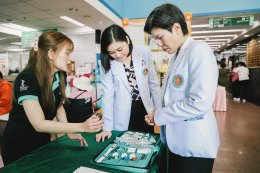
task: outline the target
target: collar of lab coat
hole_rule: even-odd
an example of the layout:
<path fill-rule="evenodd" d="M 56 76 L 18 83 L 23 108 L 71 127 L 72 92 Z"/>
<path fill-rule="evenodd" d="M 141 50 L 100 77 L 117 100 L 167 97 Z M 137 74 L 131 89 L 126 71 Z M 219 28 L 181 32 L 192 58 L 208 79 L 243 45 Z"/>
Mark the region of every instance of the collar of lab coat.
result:
<path fill-rule="evenodd" d="M 189 37 L 184 41 L 184 42 L 177 56 L 173 64 L 173 67 L 170 69 L 171 71 L 172 72 L 176 70 L 180 62 L 183 58 L 184 55 L 187 51 L 189 47 L 189 46 L 193 39 Z"/>
<path fill-rule="evenodd" d="M 165 93 L 166 87 L 168 83 L 168 81 L 171 76 L 177 68 L 180 62 L 183 58 L 183 57 L 188 49 L 189 49 L 190 46 L 188 46 L 192 43 L 193 39 L 189 37 L 188 37 L 183 44 L 176 58 L 176 54 L 177 53 L 173 54 L 173 56 L 169 64 L 167 74 L 166 72 L 165 80 L 167 80 L 163 82 L 162 91 L 162 95 L 166 94 Z"/>
<path fill-rule="evenodd" d="M 116 72 L 115 75 L 118 75 L 123 82 L 129 92 L 130 93 L 131 93 L 131 89 L 128 81 L 127 78 L 123 64 L 124 63 L 114 60 L 112 61 L 111 62 L 111 69 Z M 139 86 L 140 88 L 138 80 L 139 81 L 141 81 L 142 67 L 141 69 L 142 63 L 142 59 L 140 53 L 133 49 L 132 55 L 132 59 L 135 72 L 137 84 L 138 84 L 138 88 Z"/>

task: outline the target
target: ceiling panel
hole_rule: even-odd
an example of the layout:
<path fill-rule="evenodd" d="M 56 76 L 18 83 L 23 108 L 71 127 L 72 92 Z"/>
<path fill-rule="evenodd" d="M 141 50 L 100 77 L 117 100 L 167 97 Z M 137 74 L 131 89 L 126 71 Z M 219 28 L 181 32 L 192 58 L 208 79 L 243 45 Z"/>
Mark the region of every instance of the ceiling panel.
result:
<path fill-rule="evenodd" d="M 114 23 L 109 18 L 94 8 L 83 0 L 0 0 L 0 23 L 8 23 L 7 19 L 10 19 L 12 23 L 19 24 L 28 27 L 39 29 L 53 28 L 66 29 L 78 31 L 79 27 L 75 25 L 63 20 L 58 17 L 64 15 L 68 16 L 86 25 L 95 29 L 102 29 Z M 235 44 L 245 39 L 241 35 L 240 37 L 241 32 L 228 32 L 226 33 L 207 33 L 193 34 L 193 36 L 206 36 L 212 39 L 233 39 L 230 44 Z M 243 13 L 239 14 L 232 14 L 213 16 L 193 16 L 192 21 L 192 25 L 208 24 L 211 17 L 231 17 L 247 15 L 254 15 L 255 21 L 260 21 L 260 13 Z M 259 26 L 253 29 L 249 26 L 244 27 L 221 28 L 213 30 L 241 29 L 242 28 L 250 30 L 247 34 L 253 35 L 260 32 Z M 203 27 L 201 28 L 192 28 L 192 31 L 212 31 L 213 29 Z M 216 37 L 216 35 L 221 35 L 231 35 L 238 34 L 237 39 L 232 36 L 227 37 L 225 36 L 220 36 Z M 0 33 L 0 39 L 3 34 Z M 201 40 L 206 38 L 197 38 Z"/>

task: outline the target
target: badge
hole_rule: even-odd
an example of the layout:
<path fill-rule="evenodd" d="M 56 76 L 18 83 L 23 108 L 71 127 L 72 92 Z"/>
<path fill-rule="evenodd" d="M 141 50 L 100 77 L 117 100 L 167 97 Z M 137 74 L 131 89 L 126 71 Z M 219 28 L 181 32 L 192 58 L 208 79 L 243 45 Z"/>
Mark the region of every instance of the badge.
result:
<path fill-rule="evenodd" d="M 183 76 L 179 74 L 177 74 L 173 76 L 173 86 L 177 88 L 181 87 L 183 85 L 184 81 Z"/>
<path fill-rule="evenodd" d="M 143 74 L 146 75 L 148 74 L 148 69 L 144 69 Z"/>

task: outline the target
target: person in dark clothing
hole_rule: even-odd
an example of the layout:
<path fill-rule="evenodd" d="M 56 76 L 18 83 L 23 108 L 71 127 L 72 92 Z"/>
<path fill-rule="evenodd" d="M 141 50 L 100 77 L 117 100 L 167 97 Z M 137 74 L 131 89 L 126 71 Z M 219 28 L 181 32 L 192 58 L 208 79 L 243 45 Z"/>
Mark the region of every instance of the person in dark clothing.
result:
<path fill-rule="evenodd" d="M 38 44 L 36 41 L 31 51 L 29 63 L 26 67 L 17 77 L 14 83 L 13 101 L 13 105 L 4 133 L 1 145 L 3 162 L 6 165 L 14 161 L 32 151 L 49 142 L 51 133 L 65 133 L 70 139 L 80 141 L 80 145 L 86 145 L 86 141 L 81 134 L 76 134 L 73 132 L 98 132 L 102 127 L 102 121 L 95 115 L 92 116 L 83 123 L 68 123 L 67 121 L 66 114 L 63 107 L 63 103 L 66 99 L 65 94 L 65 83 L 66 79 L 67 65 L 70 61 L 70 56 L 74 46 L 70 38 L 59 32 L 50 31 L 42 34 L 39 38 Z M 56 117 L 58 121 L 53 121 L 54 117 Z"/>

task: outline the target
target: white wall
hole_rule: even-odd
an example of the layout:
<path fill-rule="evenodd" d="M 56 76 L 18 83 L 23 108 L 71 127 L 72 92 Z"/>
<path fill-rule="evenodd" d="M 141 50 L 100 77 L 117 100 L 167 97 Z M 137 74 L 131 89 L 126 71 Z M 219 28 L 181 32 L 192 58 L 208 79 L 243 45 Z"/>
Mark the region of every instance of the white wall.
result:
<path fill-rule="evenodd" d="M 129 26 L 125 27 L 125 31 L 127 32 L 131 39 L 133 43 L 133 44 L 137 44 L 144 45 L 144 34 L 143 27 L 145 26 L 141 25 L 127 25 Z"/>
<path fill-rule="evenodd" d="M 71 38 L 74 43 L 74 50 L 72 54 L 72 60 L 76 62 L 75 63 L 76 68 L 85 65 L 85 63 L 95 63 L 96 57 L 96 51 L 95 38 L 95 34 L 92 33 L 92 34 L 71 35 L 67 35 Z"/>

